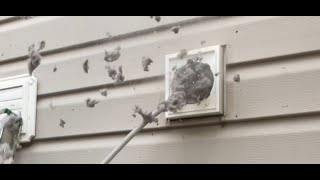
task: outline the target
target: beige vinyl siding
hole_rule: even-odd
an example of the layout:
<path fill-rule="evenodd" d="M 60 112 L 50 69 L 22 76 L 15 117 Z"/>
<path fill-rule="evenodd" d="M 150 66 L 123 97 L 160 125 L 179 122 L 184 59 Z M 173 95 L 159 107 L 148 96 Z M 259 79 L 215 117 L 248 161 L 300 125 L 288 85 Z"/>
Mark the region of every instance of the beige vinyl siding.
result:
<path fill-rule="evenodd" d="M 318 83 L 320 79 L 320 17 L 276 17 L 270 16 L 248 17 L 223 17 L 171 16 L 163 17 L 159 24 L 148 16 L 118 16 L 62 17 L 37 17 L 25 20 L 14 17 L 0 17 L 0 78 L 27 73 L 26 59 L 27 49 L 30 44 L 45 40 L 46 46 L 41 66 L 33 73 L 39 80 L 38 95 L 36 138 L 33 144 L 25 148 L 17 154 L 17 163 L 98 163 L 119 143 L 129 130 L 138 125 L 141 118 L 132 118 L 132 108 L 137 104 L 148 110 L 152 110 L 164 97 L 164 56 L 184 49 L 193 49 L 220 44 L 226 45 L 225 60 L 227 65 L 226 80 L 226 112 L 224 117 L 204 117 L 185 120 L 168 124 L 163 115 L 159 116 L 159 125 L 154 124 L 148 125 L 145 132 L 137 136 L 118 156 L 112 163 L 294 163 L 320 163 L 320 154 L 319 137 L 320 87 Z M 121 58 L 111 66 L 122 65 L 126 79 L 125 84 L 114 86 L 105 69 L 104 50 L 110 50 L 121 45 Z M 154 61 L 149 72 L 142 71 L 141 60 L 143 56 L 150 56 Z M 101 101 L 94 109 L 86 108 L 85 98 L 95 98 Z M 89 58 L 89 74 L 83 72 L 82 63 Z M 101 96 L 99 92 L 106 84 L 108 88 L 108 98 Z M 175 25 L 181 25 L 180 34 L 174 34 L 170 28 Z M 233 76 L 240 74 L 241 82 L 233 82 Z M 60 118 L 67 122 L 64 129 L 59 126 Z M 111 40 L 106 38 L 107 32 L 114 36 Z M 54 105 L 54 110 L 50 109 L 50 104 Z M 57 67 L 57 71 L 53 72 L 53 67 Z M 200 41 L 207 41 L 203 46 Z"/>

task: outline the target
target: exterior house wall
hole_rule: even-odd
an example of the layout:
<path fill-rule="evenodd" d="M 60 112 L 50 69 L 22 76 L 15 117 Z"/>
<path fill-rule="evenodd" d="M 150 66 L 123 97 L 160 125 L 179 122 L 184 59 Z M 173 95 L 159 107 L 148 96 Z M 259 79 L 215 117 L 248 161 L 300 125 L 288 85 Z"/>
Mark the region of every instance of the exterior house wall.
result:
<path fill-rule="evenodd" d="M 126 134 L 140 123 L 141 119 L 132 117 L 133 105 L 139 105 L 146 110 L 152 111 L 164 97 L 165 55 L 185 49 L 194 49 L 216 45 L 226 45 L 224 56 L 226 64 L 226 111 L 224 117 L 203 117 L 168 123 L 163 115 L 159 115 L 159 124 L 150 124 L 124 148 L 111 163 L 320 163 L 320 87 L 318 83 L 320 79 L 320 17 L 284 17 L 262 16 L 257 17 L 183 16 L 164 16 L 159 23 L 147 16 L 100 16 L 35 17 L 26 19 L 10 16 L 1 16 L 0 21 L 0 78 L 28 73 L 26 61 L 28 46 L 44 40 L 46 44 L 41 65 L 34 72 L 34 76 L 38 78 L 38 92 L 36 136 L 32 144 L 26 146 L 16 154 L 16 163 L 99 163 L 114 147 L 120 143 Z M 121 46 L 121 58 L 111 65 L 115 67 L 122 65 L 126 79 L 125 83 L 115 86 L 105 70 L 104 51 L 113 49 L 117 46 Z M 148 56 L 154 60 L 149 72 L 143 72 L 141 65 L 142 56 Z M 88 97 L 101 101 L 95 108 L 87 108 L 85 102 Z M 85 59 L 89 60 L 89 73 L 84 73 L 82 66 Z M 181 25 L 179 34 L 171 33 L 171 28 L 176 25 Z M 99 90 L 106 86 L 108 90 L 108 97 L 101 96 Z M 60 118 L 66 122 L 64 129 L 59 126 Z M 240 82 L 233 81 L 235 75 L 240 75 Z M 107 38 L 106 33 L 112 34 L 113 38 Z M 57 72 L 52 71 L 56 66 Z"/>

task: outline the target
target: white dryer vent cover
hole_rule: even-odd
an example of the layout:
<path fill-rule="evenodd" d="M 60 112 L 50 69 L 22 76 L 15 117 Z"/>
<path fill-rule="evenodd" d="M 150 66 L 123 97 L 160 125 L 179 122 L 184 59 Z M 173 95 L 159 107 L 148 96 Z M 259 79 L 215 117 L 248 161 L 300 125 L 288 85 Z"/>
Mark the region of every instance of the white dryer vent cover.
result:
<path fill-rule="evenodd" d="M 17 114 L 21 114 L 22 120 L 23 118 L 23 123 L 21 135 L 21 140 L 20 138 L 21 143 L 25 143 L 30 142 L 35 135 L 36 115 L 37 90 L 37 79 L 26 74 L 27 75 L 23 75 L 0 79 L 0 109 L 8 108 Z"/>
<path fill-rule="evenodd" d="M 168 100 L 174 90 L 181 90 L 186 96 L 186 100 L 187 104 L 182 109 L 175 112 L 166 112 L 166 119 L 175 119 L 195 117 L 211 115 L 224 115 L 224 99 L 225 83 L 224 79 L 225 65 L 223 59 L 223 48 L 220 44 L 216 46 L 212 46 L 199 49 L 187 50 L 183 50 L 166 56 L 166 100 Z M 205 85 L 200 82 L 206 82 L 205 90 L 208 91 L 204 96 L 203 91 L 196 91 Z M 203 100 L 196 102 L 197 98 Z M 204 81 L 203 77 L 207 79 L 208 81 Z M 198 94 L 194 92 L 199 92 L 203 94 Z M 192 66 L 198 66 L 193 69 Z M 207 83 L 210 78 L 210 84 Z M 211 86 L 211 89 L 206 88 Z M 204 69 L 198 68 L 203 67 Z"/>

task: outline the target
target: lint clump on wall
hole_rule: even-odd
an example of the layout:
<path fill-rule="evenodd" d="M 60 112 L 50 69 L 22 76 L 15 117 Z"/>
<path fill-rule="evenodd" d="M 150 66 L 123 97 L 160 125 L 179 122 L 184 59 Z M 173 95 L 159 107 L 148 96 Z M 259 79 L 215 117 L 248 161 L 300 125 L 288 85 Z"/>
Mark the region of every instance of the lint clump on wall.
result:
<path fill-rule="evenodd" d="M 56 66 L 53 68 L 53 72 L 56 72 L 57 71 L 57 67 Z"/>
<path fill-rule="evenodd" d="M 109 51 L 105 50 L 105 56 L 104 60 L 107 62 L 113 62 L 119 59 L 121 55 L 120 51 L 121 49 L 121 47 L 119 46 L 114 49 L 115 50 Z"/>
<path fill-rule="evenodd" d="M 62 119 L 60 119 L 59 126 L 63 128 L 65 127 L 66 122 Z"/>
<path fill-rule="evenodd" d="M 42 57 L 40 53 L 40 51 L 44 49 L 46 44 L 45 41 L 41 41 L 38 46 L 38 48 L 36 48 L 35 44 L 32 44 L 28 49 L 29 52 L 28 57 L 28 67 L 29 75 L 31 76 L 34 70 L 40 65 Z"/>
<path fill-rule="evenodd" d="M 86 106 L 89 108 L 94 108 L 99 102 L 100 101 L 93 99 L 90 98 L 86 99 Z"/>
<path fill-rule="evenodd" d="M 83 64 L 83 69 L 85 73 L 88 73 L 89 71 L 89 61 L 90 60 L 86 59 Z"/>
<path fill-rule="evenodd" d="M 113 81 L 114 79 L 115 84 L 118 84 L 124 81 L 125 80 L 125 76 L 123 74 L 123 70 L 122 66 L 119 66 L 117 71 L 116 69 L 111 67 L 110 65 L 106 65 L 105 69 L 106 67 L 108 74 L 108 75 Z M 114 49 L 115 50 L 109 51 L 105 50 L 105 55 L 104 59 L 107 63 L 111 63 L 118 60 L 120 58 L 121 54 L 121 47 L 119 46 Z"/>
<path fill-rule="evenodd" d="M 179 25 L 172 27 L 171 30 L 173 32 L 176 34 L 178 34 L 180 30 L 181 26 Z"/>
<path fill-rule="evenodd" d="M 118 68 L 118 72 L 116 69 L 109 67 L 111 66 L 106 66 L 107 71 L 109 76 L 113 81 L 114 79 L 115 84 L 118 84 L 124 81 L 125 79 L 124 75 L 123 74 L 122 66 L 119 66 Z"/>
<path fill-rule="evenodd" d="M 149 67 L 153 62 L 153 60 L 151 58 L 147 57 L 144 56 L 142 59 L 142 66 L 144 71 L 149 71 Z"/>
<path fill-rule="evenodd" d="M 107 88 L 103 88 L 105 89 L 102 89 L 99 91 L 102 96 L 107 97 L 108 96 L 108 92 Z"/>

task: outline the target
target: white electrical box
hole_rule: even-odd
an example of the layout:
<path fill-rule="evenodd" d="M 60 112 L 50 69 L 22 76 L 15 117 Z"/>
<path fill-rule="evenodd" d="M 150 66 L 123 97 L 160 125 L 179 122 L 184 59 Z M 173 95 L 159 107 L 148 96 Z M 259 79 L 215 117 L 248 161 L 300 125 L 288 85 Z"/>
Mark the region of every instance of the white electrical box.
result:
<path fill-rule="evenodd" d="M 179 52 L 167 55 L 166 58 L 166 92 L 166 101 L 170 98 L 173 92 L 183 89 L 189 98 L 186 105 L 181 109 L 176 112 L 167 111 L 166 116 L 167 119 L 177 119 L 186 118 L 209 115 L 222 115 L 224 112 L 224 79 L 225 65 L 223 61 L 223 50 L 222 46 L 213 46 L 204 48 L 191 50 L 183 50 Z M 182 84 L 186 82 L 184 81 L 194 83 L 188 85 Z M 205 90 L 204 93 L 200 90 L 203 86 Z M 195 65 L 192 70 L 187 68 L 194 65 Z M 199 96 L 197 101 L 197 96 Z"/>
<path fill-rule="evenodd" d="M 36 115 L 37 88 L 37 79 L 26 74 L 27 75 L 23 75 L 0 79 L 0 109 L 8 108 L 14 112 L 22 117 L 23 123 L 20 139 L 21 143 L 25 143 L 30 142 L 35 135 Z"/>

